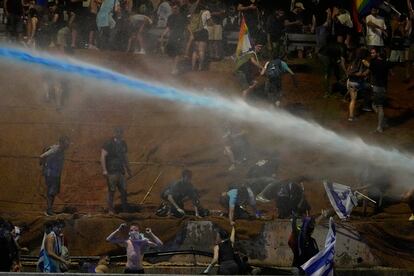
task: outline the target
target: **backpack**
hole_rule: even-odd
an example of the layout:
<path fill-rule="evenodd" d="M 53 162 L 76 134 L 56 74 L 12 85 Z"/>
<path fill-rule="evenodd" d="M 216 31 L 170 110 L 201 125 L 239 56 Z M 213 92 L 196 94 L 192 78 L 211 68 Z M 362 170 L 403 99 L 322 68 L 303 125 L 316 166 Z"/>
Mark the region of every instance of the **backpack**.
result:
<path fill-rule="evenodd" d="M 279 80 L 282 74 L 282 64 L 280 59 L 276 59 L 271 61 L 270 61 L 267 67 L 266 72 L 267 77 L 268 75 L 269 80 Z"/>
<path fill-rule="evenodd" d="M 189 24 L 189 28 L 192 33 L 198 32 L 199 31 L 203 29 L 202 18 L 202 12 L 204 11 L 200 11 L 197 15 L 197 13 L 193 13 L 191 16 Z"/>

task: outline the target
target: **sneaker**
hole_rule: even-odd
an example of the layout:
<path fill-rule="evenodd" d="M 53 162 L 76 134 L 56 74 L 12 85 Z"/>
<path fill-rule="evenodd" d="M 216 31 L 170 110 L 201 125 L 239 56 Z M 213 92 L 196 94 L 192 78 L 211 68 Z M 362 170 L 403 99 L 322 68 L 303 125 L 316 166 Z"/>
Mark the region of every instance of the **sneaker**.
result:
<path fill-rule="evenodd" d="M 44 215 L 47 216 L 52 216 L 56 214 L 52 211 L 50 210 L 48 210 L 44 212 Z"/>
<path fill-rule="evenodd" d="M 93 50 L 98 50 L 98 49 L 95 45 L 89 44 L 88 47 L 88 49 Z"/>
<path fill-rule="evenodd" d="M 383 128 L 378 128 L 373 132 L 376 133 L 383 133 Z"/>
<path fill-rule="evenodd" d="M 362 110 L 366 112 L 373 112 L 373 110 L 372 109 L 368 107 L 364 107 Z"/>
<path fill-rule="evenodd" d="M 137 51 L 139 50 L 135 50 L 134 53 L 135 54 L 145 55 L 146 54 L 145 50 L 141 49 L 142 50 Z"/>
<path fill-rule="evenodd" d="M 408 220 L 409 221 L 414 221 L 414 213 L 413 213 Z"/>
<path fill-rule="evenodd" d="M 351 122 L 355 121 L 355 118 L 354 117 L 350 117 L 349 116 L 348 121 Z"/>
<path fill-rule="evenodd" d="M 267 203 L 271 201 L 271 200 L 265 198 L 260 194 L 256 196 L 256 201 L 258 201 L 263 203 Z"/>
<path fill-rule="evenodd" d="M 232 164 L 228 169 L 228 171 L 233 171 L 235 168 L 235 164 Z"/>

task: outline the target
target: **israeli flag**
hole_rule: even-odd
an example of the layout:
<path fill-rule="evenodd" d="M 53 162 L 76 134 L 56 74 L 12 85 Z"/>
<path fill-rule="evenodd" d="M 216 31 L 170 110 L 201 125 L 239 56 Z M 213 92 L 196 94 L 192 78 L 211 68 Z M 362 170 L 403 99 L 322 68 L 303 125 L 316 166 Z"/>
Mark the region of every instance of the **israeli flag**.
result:
<path fill-rule="evenodd" d="M 44 262 L 45 246 L 45 242 L 47 235 L 48 234 L 44 233 L 40 250 L 39 254 L 39 258 L 37 264 L 37 269 L 39 272 L 43 272 L 44 270 Z"/>
<path fill-rule="evenodd" d="M 328 197 L 332 206 L 340 219 L 348 219 L 351 213 L 354 206 L 357 206 L 357 199 L 350 187 L 341 184 L 330 182 L 325 181 L 324 186 Z"/>
<path fill-rule="evenodd" d="M 324 250 L 320 252 L 314 256 L 304 264 L 300 267 L 305 271 L 306 275 L 311 276 L 334 276 L 334 258 L 335 252 L 336 234 L 335 225 L 332 217 L 330 217 L 329 226 L 329 230 L 326 238 Z"/>

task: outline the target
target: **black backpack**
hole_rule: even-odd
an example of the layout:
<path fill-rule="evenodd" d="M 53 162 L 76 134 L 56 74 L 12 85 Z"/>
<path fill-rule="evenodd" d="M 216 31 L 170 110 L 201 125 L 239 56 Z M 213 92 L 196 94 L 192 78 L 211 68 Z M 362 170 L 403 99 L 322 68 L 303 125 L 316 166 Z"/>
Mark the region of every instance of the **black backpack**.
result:
<path fill-rule="evenodd" d="M 270 61 L 267 67 L 266 72 L 267 77 L 272 81 L 280 79 L 282 74 L 282 64 L 280 59 L 275 59 L 271 61 Z"/>

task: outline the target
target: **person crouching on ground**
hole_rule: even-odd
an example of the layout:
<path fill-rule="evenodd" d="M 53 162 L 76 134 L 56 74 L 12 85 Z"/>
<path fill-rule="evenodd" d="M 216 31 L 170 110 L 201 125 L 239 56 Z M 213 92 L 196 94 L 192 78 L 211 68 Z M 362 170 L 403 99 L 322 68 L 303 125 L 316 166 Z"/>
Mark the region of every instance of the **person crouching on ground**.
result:
<path fill-rule="evenodd" d="M 234 244 L 235 242 L 235 228 L 233 224 L 230 238 L 227 232 L 221 229 L 217 231 L 215 245 L 213 250 L 214 253 L 212 261 L 204 271 L 203 274 L 208 274 L 217 262 L 220 266 L 218 273 L 220 275 L 236 275 L 239 273 L 239 269 L 238 265 L 235 260 Z"/>
<path fill-rule="evenodd" d="M 183 208 L 184 208 L 184 203 L 187 199 L 191 200 L 194 207 L 195 216 L 200 217 L 200 213 L 201 209 L 198 193 L 191 182 L 192 178 L 192 172 L 186 169 L 182 171 L 182 178 L 175 182 L 167 186 L 167 188 L 162 192 L 161 197 L 163 201 L 161 205 L 168 209 L 167 211 L 167 215 L 173 214 L 178 217 L 183 217 L 186 213 Z M 157 215 L 160 211 L 161 207 L 157 213 Z"/>
<path fill-rule="evenodd" d="M 126 239 L 121 237 L 117 237 L 118 235 L 126 232 L 127 228 L 127 224 L 123 223 L 112 233 L 105 239 L 109 242 L 114 243 L 126 248 L 127 261 L 124 273 L 129 274 L 144 274 L 144 271 L 142 263 L 143 261 L 143 251 L 146 246 L 151 246 L 155 247 L 163 245 L 163 242 L 152 232 L 150 228 L 146 228 L 146 234 L 154 241 L 151 241 L 145 237 L 142 233 L 140 233 L 138 225 L 131 225 L 128 233 L 129 237 Z"/>
<path fill-rule="evenodd" d="M 256 218 L 260 218 L 260 214 L 256 208 L 256 203 L 255 196 L 252 190 L 244 185 L 238 187 L 237 185 L 230 185 L 228 191 L 221 194 L 220 203 L 222 206 L 228 210 L 228 216 L 231 226 L 235 225 L 235 218 L 249 218 L 249 215 L 243 206 L 247 204 L 251 206 L 255 214 Z"/>

